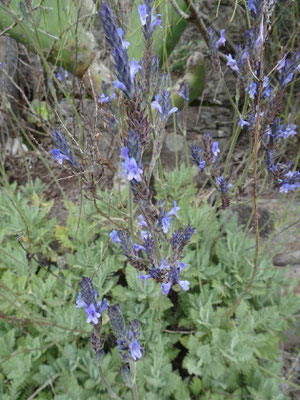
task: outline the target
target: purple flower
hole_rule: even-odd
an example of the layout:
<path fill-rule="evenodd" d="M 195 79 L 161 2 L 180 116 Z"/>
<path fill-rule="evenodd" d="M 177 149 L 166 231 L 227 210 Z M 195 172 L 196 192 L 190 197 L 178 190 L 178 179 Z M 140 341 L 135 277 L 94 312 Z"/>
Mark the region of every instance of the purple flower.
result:
<path fill-rule="evenodd" d="M 161 225 L 164 233 L 167 233 L 170 228 L 171 216 L 174 215 L 177 217 L 178 217 L 177 212 L 180 208 L 181 207 L 177 207 L 177 203 L 178 202 L 174 201 L 174 205 L 173 209 L 169 212 L 163 217 L 161 219 Z"/>
<path fill-rule="evenodd" d="M 109 305 L 108 300 L 107 302 L 106 298 L 103 298 L 103 304 L 100 310 L 100 314 L 102 315 L 103 311 L 107 310 Z M 101 302 L 96 303 L 99 304 L 99 308 L 101 304 Z"/>
<path fill-rule="evenodd" d="M 170 103 L 170 94 L 168 91 L 164 90 L 161 96 L 159 94 L 155 95 L 155 100 L 151 104 L 152 107 L 155 108 L 159 111 L 160 115 L 160 119 L 165 122 L 166 122 L 170 115 L 178 111 L 178 108 L 174 106 L 171 110 Z"/>
<path fill-rule="evenodd" d="M 163 283 L 161 284 L 162 290 L 162 294 L 164 295 L 168 294 L 171 288 L 172 284 L 172 282 L 170 281 L 167 283 Z"/>
<path fill-rule="evenodd" d="M 129 149 L 126 147 L 122 147 L 121 150 L 121 157 L 123 157 L 125 159 L 130 157 L 129 154 Z"/>
<path fill-rule="evenodd" d="M 270 3 L 274 0 L 264 2 L 260 0 L 249 0 L 248 3 L 247 7 L 249 12 L 252 12 L 252 14 L 255 20 L 258 21 L 261 14 L 263 10 L 263 7 L 267 5 L 268 2 L 270 7 Z"/>
<path fill-rule="evenodd" d="M 279 64 L 277 68 L 278 71 L 280 71 L 285 67 L 286 59 L 286 54 L 284 54 L 284 56 L 280 63 Z"/>
<path fill-rule="evenodd" d="M 184 281 L 179 281 L 179 283 L 181 287 L 184 291 L 188 291 L 189 289 L 190 282 L 186 280 Z"/>
<path fill-rule="evenodd" d="M 272 94 L 272 89 L 271 85 L 268 85 L 265 89 L 262 94 L 265 99 L 268 98 L 270 98 Z"/>
<path fill-rule="evenodd" d="M 138 343 L 137 339 L 136 339 L 131 343 L 130 342 L 129 347 L 131 355 L 134 361 L 141 358 L 143 354 L 143 347 L 141 347 Z"/>
<path fill-rule="evenodd" d="M 217 48 L 215 49 L 219 49 L 219 47 L 224 46 L 225 46 L 226 39 L 224 35 L 225 31 L 225 29 L 222 29 L 220 33 L 221 33 L 221 37 L 220 38 L 216 43 L 215 47 Z"/>
<path fill-rule="evenodd" d="M 128 42 L 123 41 L 123 30 L 117 27 L 115 18 L 110 7 L 105 0 L 102 4 L 100 14 L 105 33 L 106 39 L 111 47 L 117 79 L 117 80 L 113 82 L 114 88 L 118 88 L 122 90 L 128 98 L 130 98 L 134 89 L 134 79 L 137 71 L 141 68 L 138 63 L 133 59 L 130 64 L 127 52 Z"/>
<path fill-rule="evenodd" d="M 99 96 L 98 102 L 102 105 L 104 103 L 109 103 L 110 101 L 110 96 L 105 96 L 105 94 L 103 93 L 100 95 Z"/>
<path fill-rule="evenodd" d="M 71 161 L 70 157 L 66 156 L 65 154 L 61 153 L 61 151 L 57 149 L 52 149 L 50 152 L 59 163 L 60 164 L 62 164 L 64 159 L 70 162 L 71 162 Z"/>
<path fill-rule="evenodd" d="M 283 81 L 282 86 L 286 86 L 292 79 L 295 71 L 291 72 L 287 75 Z"/>
<path fill-rule="evenodd" d="M 138 5 L 138 10 L 140 17 L 140 18 L 142 25 L 146 25 L 146 20 L 148 15 L 147 12 L 147 6 L 145 3 L 141 5 Z"/>
<path fill-rule="evenodd" d="M 99 96 L 99 97 L 98 101 L 101 105 L 105 103 L 110 103 L 115 97 L 116 99 L 116 96 L 114 92 L 112 90 L 112 94 L 110 96 L 103 93 L 100 95 Z"/>
<path fill-rule="evenodd" d="M 292 124 L 285 124 L 280 126 L 281 130 L 281 135 L 285 140 L 289 137 L 291 136 L 295 136 L 297 133 L 296 129 L 297 127 L 296 125 Z"/>
<path fill-rule="evenodd" d="M 139 278 L 142 279 L 146 287 L 146 280 L 150 278 L 153 278 L 154 280 L 159 279 L 162 270 L 166 268 L 168 269 L 169 268 L 165 260 L 163 259 L 162 258 L 162 263 L 160 267 L 158 268 L 154 266 L 150 269 L 149 270 L 149 274 L 143 276 L 141 272 L 139 272 Z"/>
<path fill-rule="evenodd" d="M 100 318 L 101 314 L 98 312 L 97 311 L 93 303 L 91 303 L 85 310 L 87 314 L 87 323 L 93 322 L 95 325 L 98 324 L 98 319 Z"/>
<path fill-rule="evenodd" d="M 280 118 L 276 117 L 273 122 L 272 131 L 269 125 L 267 128 L 264 137 L 264 141 L 267 146 L 272 139 L 275 143 L 276 143 L 280 141 L 281 140 L 286 141 L 290 136 L 294 136 L 297 134 L 296 130 L 297 126 L 293 124 L 288 124 L 288 123 L 284 125 L 280 124 Z"/>
<path fill-rule="evenodd" d="M 222 176 L 221 176 L 217 178 L 217 181 L 219 185 L 219 189 L 222 195 L 228 194 L 227 193 L 228 191 L 232 186 L 233 185 L 229 183 L 228 185 L 227 180 L 224 180 Z"/>
<path fill-rule="evenodd" d="M 121 40 L 122 45 L 124 49 L 126 49 L 130 46 L 130 42 L 124 41 L 123 40 L 124 32 L 122 28 L 120 27 L 118 28 L 117 29 L 118 33 Z"/>
<path fill-rule="evenodd" d="M 144 275 L 141 274 L 143 273 L 139 272 L 139 278 L 142 279 L 146 287 L 147 282 L 146 281 L 147 279 L 151 278 L 151 275 L 150 274 Z"/>
<path fill-rule="evenodd" d="M 238 125 L 242 128 L 245 126 L 250 126 L 250 123 L 245 120 L 242 119 L 242 117 L 241 115 L 238 123 Z"/>
<path fill-rule="evenodd" d="M 294 171 L 296 172 L 289 171 L 284 175 L 285 177 L 285 179 L 279 179 L 278 181 L 280 185 L 280 189 L 279 190 L 280 193 L 288 193 L 289 190 L 294 191 L 298 188 L 300 187 L 300 171 Z"/>
<path fill-rule="evenodd" d="M 152 34 L 157 25 L 158 26 L 161 28 L 161 14 L 156 14 L 158 15 L 154 16 L 154 9 L 152 6 L 151 13 L 151 24 L 150 33 Z"/>
<path fill-rule="evenodd" d="M 268 130 L 269 135 L 273 138 L 276 143 L 281 140 L 281 139 L 285 141 L 291 136 L 295 136 L 298 132 L 296 130 L 297 126 L 292 124 L 288 124 L 288 123 L 284 125 L 280 124 L 280 119 L 281 118 L 277 117 L 274 120 L 273 124 L 272 133 L 271 134 Z"/>
<path fill-rule="evenodd" d="M 161 115 L 162 113 L 162 108 L 158 101 L 160 96 L 159 95 L 158 93 L 156 96 L 155 94 L 155 102 L 154 100 L 151 104 L 151 106 L 157 109 L 160 113 Z"/>
<path fill-rule="evenodd" d="M 269 77 L 266 76 L 263 80 L 263 84 L 262 87 L 264 90 L 267 86 L 268 88 L 269 82 Z"/>
<path fill-rule="evenodd" d="M 158 15 L 154 16 L 154 8 L 152 5 L 153 1 L 147 1 L 147 2 L 143 4 L 138 6 L 138 10 L 143 28 L 143 32 L 145 39 L 146 39 L 148 35 L 152 35 L 153 32 L 157 25 L 161 27 L 161 17 L 160 19 L 161 14 L 156 14 Z"/>
<path fill-rule="evenodd" d="M 205 161 L 201 160 L 200 153 L 201 153 L 201 149 L 197 146 L 196 145 L 192 145 L 191 148 L 191 153 L 193 161 L 198 165 L 200 169 L 204 169 L 205 165 Z"/>
<path fill-rule="evenodd" d="M 250 11 L 252 11 L 255 15 L 256 13 L 256 7 L 254 3 L 254 0 L 249 0 L 248 3 L 247 7 L 249 12 Z"/>
<path fill-rule="evenodd" d="M 53 149 L 50 151 L 56 160 L 57 160 L 61 165 L 64 159 L 71 163 L 74 166 L 78 168 L 79 166 L 73 155 L 69 145 L 66 139 L 63 134 L 58 131 L 55 130 L 52 135 L 53 138 L 56 145 L 57 145 L 58 149 Z"/>
<path fill-rule="evenodd" d="M 242 53 L 241 59 L 242 65 L 244 65 L 246 61 L 249 57 L 248 47 L 246 45 L 245 48 L 243 52 Z"/>
<path fill-rule="evenodd" d="M 113 230 L 110 234 L 110 238 L 112 239 L 113 243 L 121 243 L 121 241 L 116 230 Z"/>
<path fill-rule="evenodd" d="M 118 238 L 119 236 L 121 246 L 123 250 L 124 255 L 128 257 L 130 257 L 134 252 L 133 245 L 131 239 L 129 235 L 126 231 L 120 230 L 118 232 Z"/>
<path fill-rule="evenodd" d="M 127 158 L 123 163 L 122 161 L 123 173 L 128 177 L 126 178 L 130 181 L 134 179 L 139 182 L 143 179 L 141 177 L 143 173 L 143 170 L 139 168 L 137 164 L 135 159 L 132 156 L 131 158 Z"/>
<path fill-rule="evenodd" d="M 212 149 L 213 159 L 213 163 L 217 160 L 218 154 L 220 151 L 220 150 L 218 146 L 218 142 L 216 141 L 215 140 L 212 144 Z"/>
<path fill-rule="evenodd" d="M 266 154 L 266 159 L 267 169 L 269 173 L 272 173 L 277 170 L 278 164 L 275 166 L 274 159 L 274 153 L 272 149 L 269 149 Z"/>
<path fill-rule="evenodd" d="M 133 247 L 136 252 L 141 251 L 139 250 L 145 251 L 145 247 L 136 243 L 135 244 L 134 242 Z"/>
<path fill-rule="evenodd" d="M 130 130 L 129 130 L 127 134 L 127 141 L 128 157 L 130 158 L 134 158 L 139 168 L 142 168 L 141 157 L 142 159 L 142 148 L 140 140 L 140 136 L 136 131 Z"/>
<path fill-rule="evenodd" d="M 102 315 L 103 311 L 108 308 L 108 302 L 104 297 L 103 301 L 103 305 L 100 310 L 101 303 L 100 301 L 96 302 L 98 294 L 96 290 L 93 287 L 92 281 L 86 277 L 82 277 L 81 283 L 82 291 L 83 292 L 79 292 L 78 297 L 76 303 L 76 308 L 84 308 L 87 315 L 87 323 L 98 324 L 99 320 Z M 83 298 L 81 297 L 83 293 Z"/>
<path fill-rule="evenodd" d="M 84 300 L 87 305 L 87 306 L 92 303 L 94 303 L 96 299 L 98 294 L 96 290 L 94 289 L 92 281 L 88 278 L 84 276 L 83 276 L 81 280 L 81 285 L 82 293 Z"/>
<path fill-rule="evenodd" d="M 164 233 L 167 233 L 170 228 L 171 217 L 167 215 L 168 216 L 163 217 L 161 221 L 162 228 Z"/>
<path fill-rule="evenodd" d="M 122 81 L 120 80 L 113 81 L 113 89 L 118 88 L 122 90 L 126 94 L 128 94 L 128 86 L 130 89 L 130 94 L 134 85 L 134 79 L 136 74 L 141 67 L 136 60 L 132 59 L 130 65 L 129 69 L 129 73 L 124 77 L 122 77 Z M 128 74 L 130 79 L 129 78 L 129 83 L 128 80 Z M 121 76 L 120 74 L 119 77 Z"/>
<path fill-rule="evenodd" d="M 129 362 L 131 358 L 135 361 L 141 358 L 143 354 L 143 347 L 138 344 L 137 340 L 140 334 L 140 329 L 138 321 L 136 319 L 131 322 L 128 329 L 126 324 L 119 305 L 117 304 L 108 308 L 108 312 L 112 329 L 117 340 L 119 350 L 121 354 L 121 358 L 123 362 Z"/>
<path fill-rule="evenodd" d="M 177 203 L 178 202 L 174 201 L 174 206 L 172 210 L 167 214 L 168 216 L 175 215 L 177 217 L 178 217 L 177 212 L 179 209 L 180 211 L 180 207 L 177 207 Z"/>
<path fill-rule="evenodd" d="M 148 228 L 148 226 L 146 222 L 143 217 L 143 215 L 139 215 L 138 217 L 140 221 L 139 223 L 138 221 L 138 225 L 142 228 L 144 226 Z"/>
<path fill-rule="evenodd" d="M 173 250 L 177 249 L 182 239 L 182 232 L 180 228 L 179 230 L 178 230 L 174 232 L 173 233 L 171 242 L 172 248 Z"/>
<path fill-rule="evenodd" d="M 148 236 L 144 238 L 144 250 L 146 254 L 149 261 L 153 262 L 153 255 L 154 245 L 154 241 L 150 235 L 148 235 Z"/>
<path fill-rule="evenodd" d="M 132 59 L 130 65 L 130 76 L 132 84 L 134 83 L 134 79 L 136 74 L 141 68 L 141 67 L 138 62 L 134 59 Z"/>
<path fill-rule="evenodd" d="M 98 101 L 101 105 L 104 103 L 108 103 L 112 101 L 116 96 L 114 92 L 114 87 L 111 91 L 111 94 L 109 94 L 109 89 L 108 91 L 109 86 L 103 79 L 101 84 L 103 92 L 99 97 Z"/>
<path fill-rule="evenodd" d="M 250 99 L 254 99 L 255 96 L 257 92 L 257 83 L 253 81 L 251 81 L 249 88 L 247 90 L 249 94 Z"/>
<path fill-rule="evenodd" d="M 133 140 L 133 143 L 127 143 L 132 147 L 130 152 L 128 146 L 124 148 L 121 148 L 121 158 L 122 156 L 124 158 L 124 162 L 120 163 L 122 164 L 123 169 L 122 173 L 126 175 L 128 180 L 131 181 L 134 179 L 138 182 L 139 182 L 143 179 L 141 177 L 143 173 L 143 171 L 139 166 L 137 163 L 136 159 L 134 157 L 130 157 L 131 153 L 135 152 L 137 157 L 140 158 L 140 152 L 139 143 Z"/>
<path fill-rule="evenodd" d="M 76 308 L 88 307 L 87 306 L 87 304 L 83 301 L 82 297 L 81 292 L 79 292 L 77 301 L 76 302 Z"/>
<path fill-rule="evenodd" d="M 211 53 L 214 57 L 217 56 L 217 51 L 221 46 L 225 46 L 226 39 L 224 33 L 225 35 L 225 29 L 222 29 L 220 33 L 221 35 L 219 39 L 217 41 L 216 34 L 216 33 L 213 28 L 209 28 L 208 31 L 208 43 Z"/>
<path fill-rule="evenodd" d="M 59 81 L 62 81 L 68 77 L 68 73 L 67 70 L 64 70 L 60 67 L 58 72 L 57 72 L 56 76 Z"/>
<path fill-rule="evenodd" d="M 152 278 L 160 283 L 163 278 L 163 282 L 161 284 L 162 292 L 164 295 L 168 294 L 172 286 L 178 283 L 185 292 L 189 289 L 189 282 L 180 280 L 180 271 L 187 266 L 184 263 L 177 261 L 177 266 L 172 265 L 168 265 L 165 259 L 162 259 L 161 267 L 157 268 L 153 266 L 149 271 L 149 274 L 143 276 L 140 272 L 138 277 L 143 280 L 146 286 L 146 279 Z M 165 280 L 167 276 L 168 281 Z"/>
<path fill-rule="evenodd" d="M 113 88 L 115 89 L 117 88 L 125 92 L 126 94 L 127 92 L 127 88 L 125 84 L 120 81 L 114 81 L 112 82 L 113 84 Z"/>
<path fill-rule="evenodd" d="M 190 101 L 189 100 L 189 83 L 187 82 L 185 82 L 184 86 L 180 89 L 179 96 L 182 97 L 185 101 L 186 102 Z"/>
<path fill-rule="evenodd" d="M 238 67 L 237 63 L 233 58 L 231 54 L 227 55 L 225 55 L 227 59 L 227 63 L 226 65 L 230 67 L 233 70 L 239 73 L 240 71 Z"/>
<path fill-rule="evenodd" d="M 118 30 L 115 18 L 110 6 L 109 5 L 107 1 L 103 1 L 101 8 L 100 15 L 104 30 L 105 30 L 106 38 L 111 48 L 118 47 L 124 48 L 123 47 L 122 42 L 122 38 L 120 37 L 120 33 Z"/>
<path fill-rule="evenodd" d="M 285 58 L 287 59 L 282 60 L 278 68 L 277 68 L 280 72 L 280 76 L 279 81 L 283 88 L 286 85 L 292 80 L 294 73 L 300 69 L 300 52 L 296 52 L 293 57 L 289 59 Z"/>
<path fill-rule="evenodd" d="M 163 295 L 168 294 L 172 286 L 178 283 L 184 291 L 190 290 L 189 289 L 189 281 L 183 281 L 179 279 L 180 271 L 187 266 L 185 264 L 181 262 L 177 261 L 178 265 L 178 267 L 172 266 L 168 266 L 165 260 L 161 260 L 163 261 L 161 268 L 167 268 L 169 271 L 169 280 L 166 284 L 165 282 L 161 284 L 162 290 Z"/>
<path fill-rule="evenodd" d="M 183 245 L 186 245 L 189 241 L 191 237 L 194 233 L 195 232 L 195 228 L 192 228 L 189 223 L 182 235 L 182 241 Z"/>

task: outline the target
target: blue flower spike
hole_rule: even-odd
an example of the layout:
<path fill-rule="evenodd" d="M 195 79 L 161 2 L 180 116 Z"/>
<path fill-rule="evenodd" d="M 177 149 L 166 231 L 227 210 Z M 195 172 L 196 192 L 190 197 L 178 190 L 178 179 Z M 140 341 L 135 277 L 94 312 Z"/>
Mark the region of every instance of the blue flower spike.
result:
<path fill-rule="evenodd" d="M 52 133 L 52 136 L 55 143 L 58 148 L 52 149 L 50 152 L 59 163 L 60 164 L 62 164 L 64 159 L 65 160 L 69 162 L 69 163 L 77 168 L 79 168 L 79 164 L 78 163 L 74 157 L 67 140 L 66 139 L 63 134 L 56 130 Z"/>
<path fill-rule="evenodd" d="M 84 308 L 87 315 L 87 323 L 92 323 L 93 325 L 97 325 L 101 319 L 103 311 L 107 309 L 109 304 L 105 298 L 103 298 L 103 304 L 101 308 L 101 302 L 97 300 L 98 292 L 94 289 L 92 281 L 88 278 L 84 276 L 81 281 L 81 285 L 82 291 L 78 295 L 76 303 L 76 308 Z"/>

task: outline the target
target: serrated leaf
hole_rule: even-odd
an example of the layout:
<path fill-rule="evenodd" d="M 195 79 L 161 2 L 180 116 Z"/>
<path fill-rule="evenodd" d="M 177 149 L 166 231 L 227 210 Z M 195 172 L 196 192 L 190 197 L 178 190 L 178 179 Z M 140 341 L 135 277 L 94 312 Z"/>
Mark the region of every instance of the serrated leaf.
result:
<path fill-rule="evenodd" d="M 62 247 L 66 248 L 67 249 L 75 249 L 74 245 L 69 238 L 65 227 L 63 226 L 56 225 L 56 229 L 55 234 L 56 239 L 58 240 Z"/>

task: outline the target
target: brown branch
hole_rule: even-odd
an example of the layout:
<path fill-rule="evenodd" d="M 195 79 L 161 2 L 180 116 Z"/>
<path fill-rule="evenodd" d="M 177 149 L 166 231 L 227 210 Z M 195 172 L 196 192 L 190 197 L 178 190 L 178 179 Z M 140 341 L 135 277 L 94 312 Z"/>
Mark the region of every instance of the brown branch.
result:
<path fill-rule="evenodd" d="M 211 26 L 214 30 L 214 31 L 220 35 L 221 30 L 217 27 L 210 21 L 208 16 L 200 11 L 198 9 L 195 5 L 192 0 L 184 0 L 190 10 L 190 14 L 185 13 L 179 6 L 175 0 L 169 0 L 171 5 L 174 9 L 185 21 L 193 23 L 197 26 L 205 41 L 209 48 L 208 34 L 207 30 L 207 26 Z M 227 48 L 229 48 L 233 53 L 235 50 L 235 45 L 231 40 L 227 38 L 226 41 Z M 217 52 L 222 60 L 228 62 L 226 57 L 222 52 Z"/>
<path fill-rule="evenodd" d="M 0 313 L 0 318 L 19 325 L 33 325 L 46 326 L 50 326 L 65 330 L 71 332 L 73 332 L 85 334 L 89 334 L 90 332 L 88 331 L 76 329 L 72 329 L 67 327 L 61 326 L 54 323 L 45 319 L 37 320 L 29 318 L 21 318 L 13 316 L 9 316 L 1 314 Z"/>
<path fill-rule="evenodd" d="M 172 6 L 175 10 L 183 19 L 188 21 L 190 19 L 190 15 L 185 13 L 178 5 L 176 0 L 169 0 Z"/>

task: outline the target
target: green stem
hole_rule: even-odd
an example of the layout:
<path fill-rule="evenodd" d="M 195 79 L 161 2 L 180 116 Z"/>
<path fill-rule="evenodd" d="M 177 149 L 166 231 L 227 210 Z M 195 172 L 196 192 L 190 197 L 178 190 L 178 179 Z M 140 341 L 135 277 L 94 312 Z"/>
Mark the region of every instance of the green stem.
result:
<path fill-rule="evenodd" d="M 227 156 L 225 165 L 224 170 L 224 176 L 225 176 L 229 167 L 229 163 L 237 141 L 240 133 L 241 131 L 241 126 L 238 125 L 235 130 L 234 134 L 232 138 L 229 151 Z M 249 100 L 249 94 L 247 93 L 246 95 L 244 104 L 241 117 L 244 119 L 248 106 Z M 234 106 L 235 111 L 239 114 L 239 112 L 236 106 L 233 102 L 232 103 Z M 228 90 L 229 99 L 231 99 L 232 101 L 229 91 Z"/>
<path fill-rule="evenodd" d="M 132 396 L 133 400 L 138 400 L 138 394 L 136 380 L 136 363 L 132 360 L 130 360 L 129 363 L 131 372 L 133 376 L 134 382 L 134 384 L 132 390 Z"/>
<path fill-rule="evenodd" d="M 251 27 L 251 23 L 249 14 L 246 0 L 244 0 L 245 8 L 246 17 L 248 28 L 249 30 Z"/>
<path fill-rule="evenodd" d="M 275 378 L 288 385 L 293 387 L 294 388 L 298 390 L 300 390 L 300 386 L 292 382 L 281 377 L 277 375 L 271 371 L 265 368 L 260 365 L 255 366 L 262 371 Z"/>
<path fill-rule="evenodd" d="M 152 155 L 152 159 L 151 159 L 148 173 L 147 182 L 148 186 L 149 186 L 151 178 L 155 165 L 156 161 L 158 161 L 159 173 L 163 190 L 164 190 L 164 196 L 166 204 L 167 202 L 167 196 L 166 189 L 164 183 L 164 178 L 163 171 L 160 154 L 154 156 L 153 152 Z M 154 122 L 152 110 L 151 105 L 152 104 L 148 103 L 148 110 L 151 123 L 152 127 L 153 139 L 152 137 L 153 143 L 153 147 L 154 145 L 158 135 L 157 134 L 154 126 Z M 163 133 L 164 132 L 160 133 L 163 134 Z"/>
<path fill-rule="evenodd" d="M 130 184 L 128 186 L 128 201 L 129 219 L 129 226 L 132 238 L 134 237 L 133 222 L 133 201 L 132 192 Z"/>
<path fill-rule="evenodd" d="M 122 400 L 111 388 L 104 375 L 102 370 L 101 366 L 98 366 L 98 369 L 100 377 L 109 395 L 112 399 L 121 400 Z"/>
<path fill-rule="evenodd" d="M 189 156 L 188 145 L 187 138 L 187 134 L 186 129 L 183 130 L 184 144 L 185 153 L 187 168 L 188 166 L 189 176 L 190 182 L 192 186 L 194 185 L 192 173 L 192 169 L 190 165 Z"/>
<path fill-rule="evenodd" d="M 230 23 L 232 23 L 233 19 L 234 19 L 238 3 L 238 2 L 239 1 L 235 0 L 235 4 L 232 16 L 230 20 Z"/>
<path fill-rule="evenodd" d="M 262 97 L 263 79 L 264 57 L 264 47 L 262 47 L 260 58 L 260 66 L 258 87 L 257 106 L 257 115 L 255 127 L 254 141 L 253 154 L 253 207 L 254 211 L 255 233 L 255 249 L 253 265 L 253 270 L 251 278 L 242 293 L 237 300 L 230 309 L 228 313 L 228 318 L 232 315 L 253 284 L 254 283 L 258 267 L 259 243 L 258 207 L 257 200 L 258 163 L 259 138 L 260 126 L 260 119 L 261 115 L 260 113 L 262 105 Z"/>

